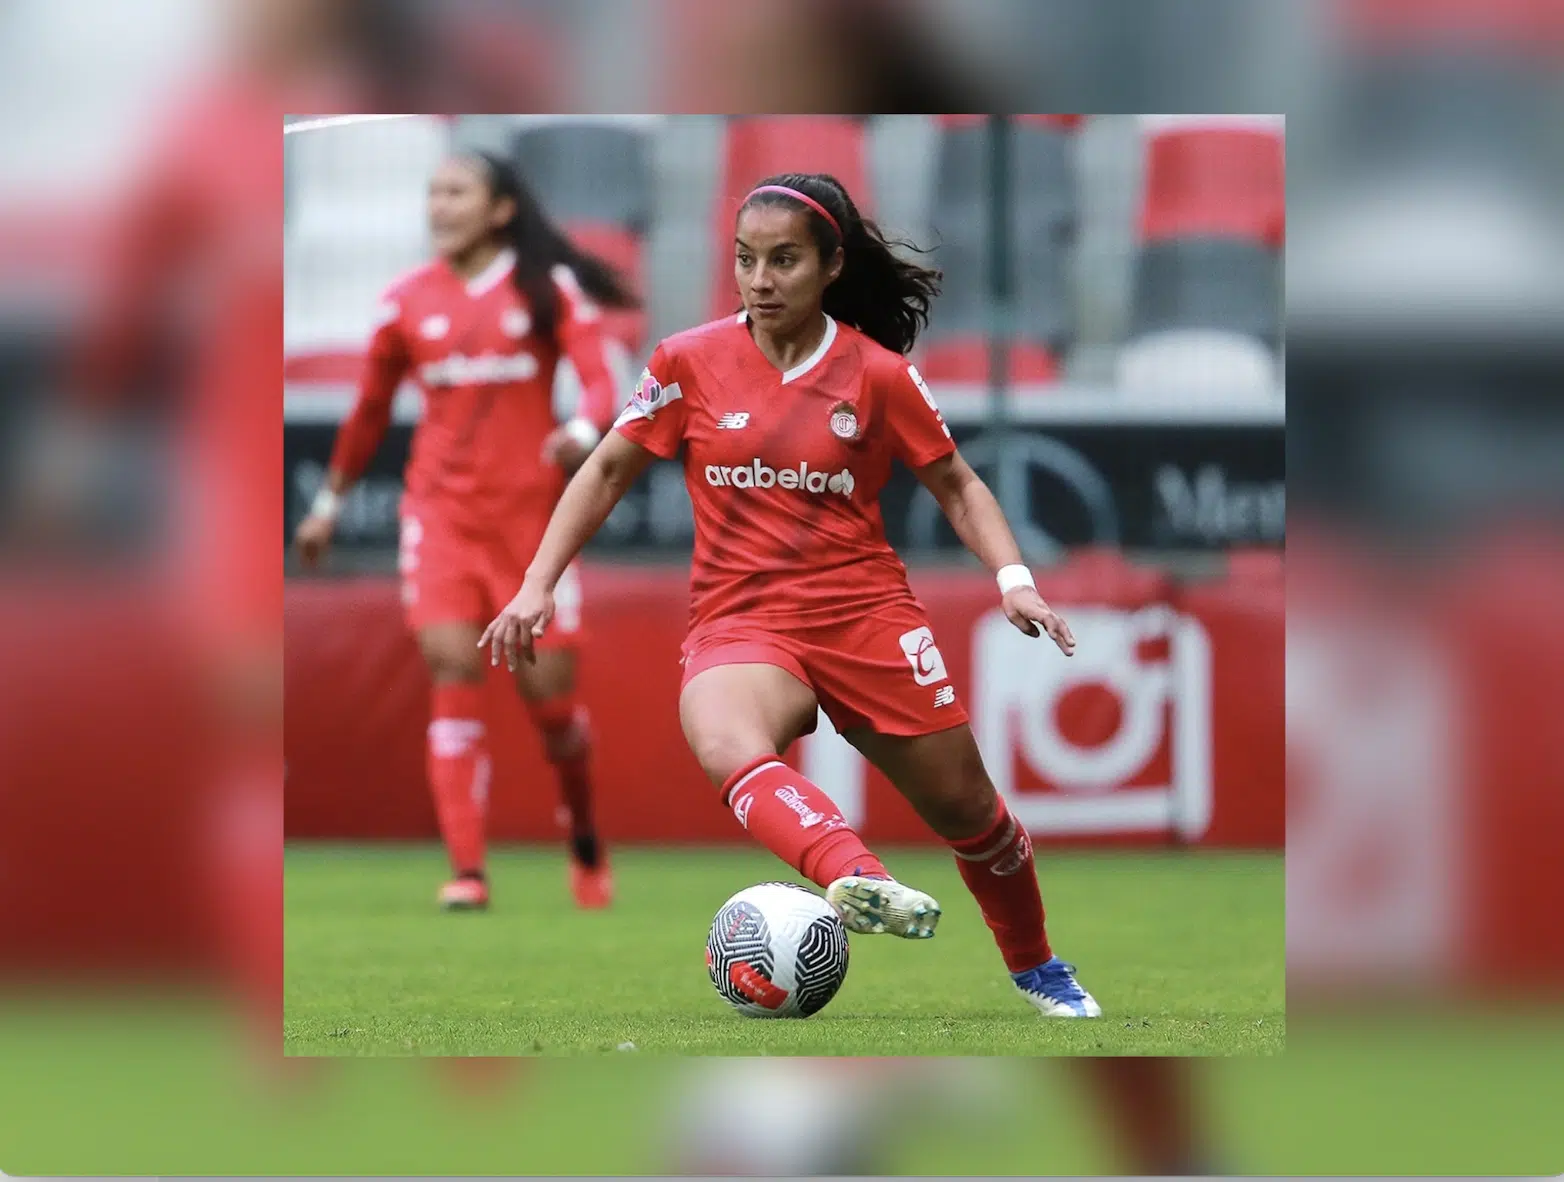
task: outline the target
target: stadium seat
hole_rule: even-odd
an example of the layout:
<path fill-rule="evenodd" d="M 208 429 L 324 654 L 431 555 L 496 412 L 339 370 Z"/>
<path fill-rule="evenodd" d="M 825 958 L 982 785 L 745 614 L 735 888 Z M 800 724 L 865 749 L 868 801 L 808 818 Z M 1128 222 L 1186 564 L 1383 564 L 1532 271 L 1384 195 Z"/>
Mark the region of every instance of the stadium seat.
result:
<path fill-rule="evenodd" d="M 824 172 L 835 176 L 848 188 L 860 210 L 871 217 L 874 208 L 865 155 L 864 124 L 860 118 L 849 116 L 734 116 L 727 119 L 720 186 L 713 208 L 713 268 L 708 311 L 712 320 L 733 313 L 740 305 L 733 275 L 732 233 L 739 205 L 752 186 L 763 177 L 782 172 Z"/>
<path fill-rule="evenodd" d="M 648 131 L 642 124 L 617 121 L 600 122 L 586 118 L 528 123 L 517 129 L 512 141 L 512 158 L 550 216 L 560 224 L 575 243 L 618 267 L 645 302 L 644 238 L 651 219 L 653 202 Z M 604 329 L 631 353 L 641 349 L 648 317 L 643 309 L 605 312 Z"/>
<path fill-rule="evenodd" d="M 1017 334 L 1009 343 L 1009 380 L 1030 387 L 1045 387 L 1058 379 L 1060 360 L 1074 337 L 1074 302 L 1069 275 L 1069 253 L 1077 232 L 1078 212 L 1073 170 L 1073 134 L 1080 116 L 1016 116 L 1011 125 L 1011 204 Z M 938 246 L 935 257 L 944 274 L 943 293 L 933 313 L 920 365 L 931 381 L 980 382 L 988 380 L 989 274 L 987 255 L 990 145 L 986 116 L 948 115 L 940 117 L 941 135 L 932 220 Z"/>
<path fill-rule="evenodd" d="M 1258 242 L 1274 250 L 1282 247 L 1285 230 L 1284 146 L 1280 119 L 1232 120 L 1200 119 L 1189 123 L 1178 117 L 1150 117 L 1142 123 L 1146 141 L 1146 178 L 1140 230 L 1143 241 L 1156 242 L 1199 236 L 1218 236 Z"/>
<path fill-rule="evenodd" d="M 618 268 L 633 291 L 639 294 L 643 302 L 640 309 L 605 309 L 603 323 L 606 334 L 632 353 L 639 351 L 645 336 L 648 316 L 646 306 L 650 299 L 646 284 L 642 239 L 628 230 L 599 223 L 566 222 L 564 228 L 575 244 Z"/>
<path fill-rule="evenodd" d="M 1282 306 L 1282 244 L 1286 222 L 1281 117 L 1146 116 L 1141 121 L 1146 163 L 1128 340 L 1118 358 L 1119 383 L 1127 389 L 1224 398 L 1270 397 L 1277 388 Z"/>
<path fill-rule="evenodd" d="M 1239 333 L 1197 329 L 1176 329 L 1139 336 L 1120 348 L 1116 371 L 1120 387 L 1127 391 L 1165 393 L 1187 402 L 1199 399 L 1223 402 L 1273 397 L 1278 375 L 1276 356 L 1259 340 Z"/>
<path fill-rule="evenodd" d="M 651 217 L 650 147 L 645 126 L 620 122 L 600 122 L 585 117 L 525 124 L 516 131 L 512 143 L 512 159 L 535 190 L 546 210 L 558 221 L 619 226 L 638 236 L 645 234 Z"/>
<path fill-rule="evenodd" d="M 944 337 L 920 348 L 913 357 L 921 373 L 930 381 L 961 384 L 985 384 L 989 381 L 990 343 L 988 337 L 974 334 Z M 1010 383 L 1030 387 L 1046 386 L 1057 381 L 1060 375 L 1059 360 L 1047 347 L 1033 342 L 1011 341 L 1007 355 L 1007 372 Z"/>

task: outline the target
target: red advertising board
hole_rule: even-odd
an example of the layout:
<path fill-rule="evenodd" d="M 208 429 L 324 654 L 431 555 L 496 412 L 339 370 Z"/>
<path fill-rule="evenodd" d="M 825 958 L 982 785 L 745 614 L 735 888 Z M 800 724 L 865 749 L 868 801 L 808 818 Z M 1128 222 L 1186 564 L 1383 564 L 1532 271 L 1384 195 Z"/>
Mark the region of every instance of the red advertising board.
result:
<path fill-rule="evenodd" d="M 1280 572 L 1182 586 L 1111 556 L 1097 554 L 1044 578 L 1041 591 L 1067 615 L 1080 643 L 1073 659 L 1019 633 L 1002 618 L 991 579 L 972 571 L 915 570 L 913 580 L 998 787 L 1039 842 L 1186 843 L 1275 848 L 1284 844 L 1284 620 Z M 315 838 L 429 838 L 437 832 L 423 776 L 428 680 L 404 625 L 394 580 L 365 579 L 291 584 L 287 601 L 287 834 Z M 587 643 L 582 654 L 581 692 L 599 735 L 596 763 L 601 825 L 612 840 L 677 843 L 744 840 L 686 748 L 677 718 L 678 656 L 686 622 L 687 576 L 677 569 L 598 566 L 585 571 Z M 490 821 L 495 840 L 547 839 L 556 835 L 554 777 L 502 671 L 492 671 L 489 702 L 494 768 Z M 790 754 L 871 841 L 923 842 L 934 838 L 889 784 L 822 720 L 820 729 Z"/>

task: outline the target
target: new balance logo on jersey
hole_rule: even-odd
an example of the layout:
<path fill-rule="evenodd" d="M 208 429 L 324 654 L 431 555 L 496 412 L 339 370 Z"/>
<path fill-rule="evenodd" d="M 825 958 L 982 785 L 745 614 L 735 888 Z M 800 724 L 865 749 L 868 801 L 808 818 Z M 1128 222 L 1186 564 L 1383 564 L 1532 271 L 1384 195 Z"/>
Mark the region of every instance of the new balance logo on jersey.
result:
<path fill-rule="evenodd" d="M 499 384 L 531 380 L 539 373 L 537 359 L 530 353 L 525 351 L 503 356 L 489 351 L 473 358 L 462 354 L 453 354 L 441 360 L 429 362 L 420 368 L 420 377 L 425 385 L 431 387 L 444 387 L 480 384 Z"/>
<path fill-rule="evenodd" d="M 793 787 L 785 786 L 774 791 L 775 798 L 800 817 L 800 827 L 807 829 L 827 820 L 826 815 L 810 808 L 806 799 Z"/>
<path fill-rule="evenodd" d="M 718 429 L 735 430 L 740 430 L 747 427 L 750 416 L 749 412 L 728 412 L 720 416 L 716 425 Z"/>
<path fill-rule="evenodd" d="M 955 701 L 955 695 L 953 686 L 945 685 L 936 690 L 934 698 L 934 707 L 938 708 L 950 705 Z"/>
<path fill-rule="evenodd" d="M 766 489 L 777 487 L 785 489 L 796 489 L 817 494 L 829 492 L 847 496 L 852 494 L 856 482 L 851 472 L 845 469 L 834 474 L 810 470 L 807 462 L 801 462 L 797 468 L 777 470 L 765 465 L 757 458 L 746 466 L 733 467 L 709 465 L 705 468 L 706 483 L 714 487 L 745 489 L 753 488 Z"/>

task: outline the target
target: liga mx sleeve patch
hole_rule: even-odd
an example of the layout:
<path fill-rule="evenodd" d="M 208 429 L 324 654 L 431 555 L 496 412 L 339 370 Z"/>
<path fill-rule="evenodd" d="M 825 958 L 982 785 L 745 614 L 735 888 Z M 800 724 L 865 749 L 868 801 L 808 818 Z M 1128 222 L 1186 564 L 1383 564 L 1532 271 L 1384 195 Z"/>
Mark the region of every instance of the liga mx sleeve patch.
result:
<path fill-rule="evenodd" d="M 677 382 L 664 386 L 654 377 L 649 368 L 644 370 L 634 392 L 624 410 L 616 421 L 616 426 L 623 425 L 636 419 L 653 420 L 657 412 L 682 397 L 682 390 Z"/>

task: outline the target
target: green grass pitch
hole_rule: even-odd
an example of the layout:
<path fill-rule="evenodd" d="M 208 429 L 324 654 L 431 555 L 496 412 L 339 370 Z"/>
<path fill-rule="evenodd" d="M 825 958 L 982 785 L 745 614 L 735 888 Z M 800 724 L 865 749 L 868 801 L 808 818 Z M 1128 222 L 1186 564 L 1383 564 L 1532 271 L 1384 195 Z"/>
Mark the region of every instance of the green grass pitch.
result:
<path fill-rule="evenodd" d="M 286 859 L 284 1050 L 291 1055 L 614 1055 L 623 1043 L 653 1055 L 1264 1055 L 1284 1049 L 1284 880 L 1281 854 L 1042 852 L 1040 867 L 1052 941 L 1105 1008 L 1102 1020 L 1042 1020 L 1014 993 L 990 935 L 948 855 L 932 849 L 885 851 L 892 872 L 936 895 L 946 912 L 932 941 L 854 936 L 848 981 L 826 1010 L 806 1020 L 752 1020 L 734 1014 L 707 979 L 703 953 L 709 920 L 729 894 L 758 881 L 796 877 L 762 849 L 620 849 L 614 855 L 618 900 L 610 912 L 579 913 L 568 900 L 562 851 L 541 847 L 500 849 L 490 861 L 494 904 L 487 914 L 443 914 L 432 900 L 446 867 L 439 847 L 292 845 Z"/>

